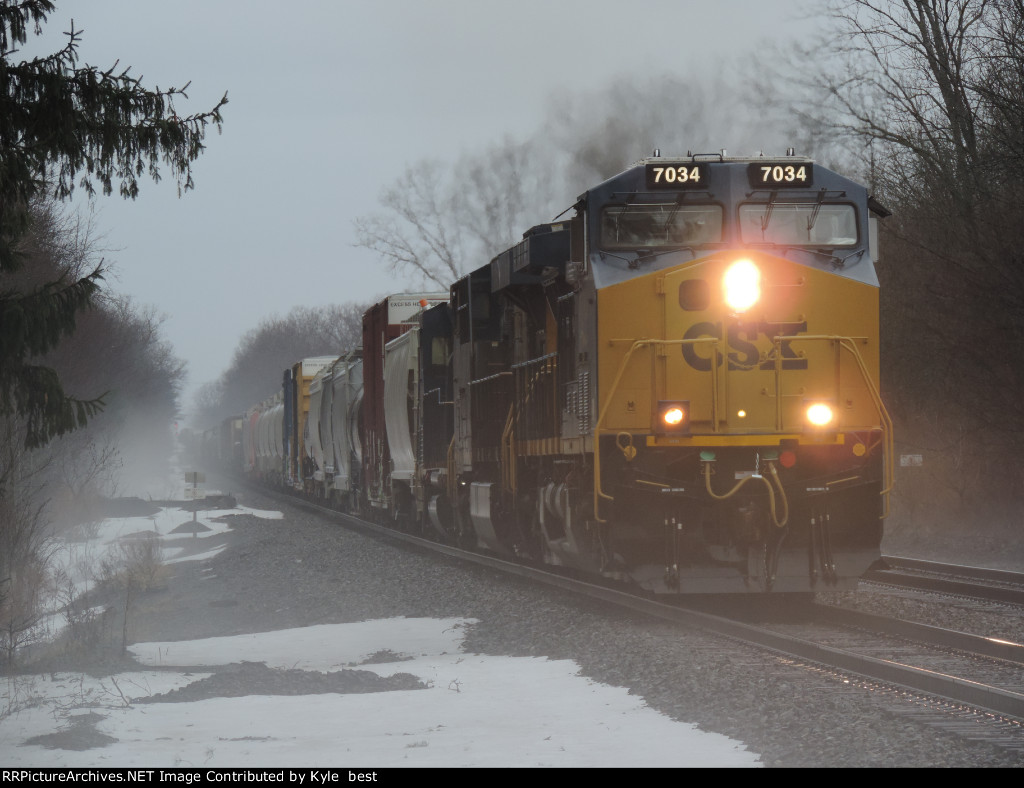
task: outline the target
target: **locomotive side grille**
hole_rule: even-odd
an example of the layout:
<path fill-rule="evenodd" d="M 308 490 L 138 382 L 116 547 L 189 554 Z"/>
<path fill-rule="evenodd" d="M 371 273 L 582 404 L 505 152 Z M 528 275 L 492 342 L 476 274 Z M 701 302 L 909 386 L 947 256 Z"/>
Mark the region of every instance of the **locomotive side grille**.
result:
<path fill-rule="evenodd" d="M 591 428 L 592 421 L 590 392 L 591 376 L 589 371 L 581 371 L 576 379 L 569 381 L 565 384 L 564 401 L 564 409 L 576 422 L 577 429 L 580 434 L 587 434 Z"/>
<path fill-rule="evenodd" d="M 586 434 L 591 430 L 591 412 L 590 405 L 591 401 L 590 392 L 590 371 L 582 371 L 578 377 L 578 384 L 576 392 L 576 407 L 575 411 L 577 418 L 579 433 Z"/>

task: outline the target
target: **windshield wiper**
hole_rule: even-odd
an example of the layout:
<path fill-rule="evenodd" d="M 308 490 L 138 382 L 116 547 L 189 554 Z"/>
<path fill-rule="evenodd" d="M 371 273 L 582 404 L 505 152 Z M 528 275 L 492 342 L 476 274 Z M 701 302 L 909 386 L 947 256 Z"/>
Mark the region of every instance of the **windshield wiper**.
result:
<path fill-rule="evenodd" d="M 598 252 L 601 258 L 610 257 L 625 262 L 629 268 L 633 270 L 637 269 L 642 265 L 656 260 L 664 254 L 681 251 L 687 251 L 691 254 L 691 258 L 697 258 L 697 250 L 690 245 L 654 248 L 641 248 L 637 250 L 637 256 L 633 259 L 602 250 Z M 725 242 L 716 242 L 701 245 L 716 248 L 725 246 Z"/>
<path fill-rule="evenodd" d="M 832 263 L 834 270 L 839 270 L 844 268 L 847 260 L 853 257 L 860 258 L 867 250 L 863 247 L 852 252 L 844 256 L 840 256 L 834 253 L 825 250 L 794 247 L 788 247 L 800 249 L 828 259 Z"/>
<path fill-rule="evenodd" d="M 864 255 L 867 250 L 863 247 L 853 251 L 843 257 L 827 250 L 768 242 L 748 242 L 748 245 L 770 247 L 777 250 L 782 250 L 784 254 L 792 251 L 796 251 L 815 255 L 826 258 L 833 266 L 837 270 L 845 267 L 846 261 L 853 257 L 859 258 Z"/>
<path fill-rule="evenodd" d="M 807 218 L 807 225 L 808 239 L 810 239 L 810 234 L 815 224 L 824 200 L 826 192 L 826 190 L 823 186 L 819 191 L 817 200 L 811 215 Z"/>
<path fill-rule="evenodd" d="M 664 247 L 660 247 L 656 249 L 649 249 L 641 250 L 636 261 L 638 265 L 655 260 L 664 254 L 680 251 L 686 251 L 690 252 L 692 258 L 696 259 L 698 250 L 695 247 L 687 245 L 679 245 L 681 246 Z M 726 245 L 725 242 L 709 242 L 700 245 L 703 248 L 710 248 L 708 249 L 722 248 Z"/>
<path fill-rule="evenodd" d="M 599 253 L 602 258 L 609 257 L 625 262 L 630 270 L 637 270 L 642 264 L 650 262 L 658 258 L 661 254 L 669 252 L 685 250 L 690 252 L 692 257 L 697 257 L 694 251 L 691 247 L 685 246 L 655 250 L 647 249 L 641 249 L 637 251 L 637 256 L 631 259 L 602 250 Z"/>
<path fill-rule="evenodd" d="M 773 211 L 778 194 L 778 191 L 771 191 L 765 214 L 761 218 L 761 223 L 762 239 L 770 223 Z"/>
<path fill-rule="evenodd" d="M 638 261 L 639 257 L 632 259 L 628 258 L 602 250 L 598 250 L 598 253 L 602 260 L 609 257 L 625 262 L 631 270 L 638 267 L 639 263 Z"/>
<path fill-rule="evenodd" d="M 691 259 L 697 256 L 693 247 L 689 246 L 676 246 L 663 248 L 641 250 L 636 258 L 634 268 L 642 264 L 651 262 L 659 258 L 663 254 L 680 251 L 688 251 L 691 255 Z"/>

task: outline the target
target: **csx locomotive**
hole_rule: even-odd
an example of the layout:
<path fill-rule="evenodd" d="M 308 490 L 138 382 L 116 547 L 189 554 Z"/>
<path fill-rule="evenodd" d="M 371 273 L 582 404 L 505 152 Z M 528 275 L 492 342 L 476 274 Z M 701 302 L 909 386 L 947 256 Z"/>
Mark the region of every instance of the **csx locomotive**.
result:
<path fill-rule="evenodd" d="M 280 395 L 250 411 L 240 425 L 246 471 L 371 518 L 450 542 L 620 580 L 655 594 L 790 592 L 850 588 L 879 555 L 893 472 L 893 430 L 879 393 L 879 329 L 876 222 L 888 213 L 864 187 L 790 151 L 783 157 L 734 158 L 721 154 L 663 158 L 657 153 L 580 195 L 568 218 L 530 228 L 519 243 L 455 282 L 449 292 L 391 295 L 365 313 L 362 347 L 335 356 L 302 360 L 286 372 Z"/>

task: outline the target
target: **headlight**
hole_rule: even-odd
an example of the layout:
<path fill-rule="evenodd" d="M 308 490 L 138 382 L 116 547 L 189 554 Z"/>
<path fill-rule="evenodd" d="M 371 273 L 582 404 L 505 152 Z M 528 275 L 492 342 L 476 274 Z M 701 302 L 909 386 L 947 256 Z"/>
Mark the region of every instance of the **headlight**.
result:
<path fill-rule="evenodd" d="M 723 278 L 723 284 L 724 298 L 727 305 L 737 312 L 744 312 L 755 304 L 759 299 L 761 294 L 760 283 L 760 272 L 756 265 L 749 260 L 741 259 L 732 264 L 726 271 Z"/>
<path fill-rule="evenodd" d="M 805 418 L 807 423 L 810 427 L 819 429 L 828 427 L 833 425 L 835 421 L 835 413 L 834 409 L 830 403 L 825 401 L 808 401 L 805 405 Z"/>
<path fill-rule="evenodd" d="M 689 401 L 659 401 L 656 416 L 655 430 L 660 433 L 685 434 L 689 432 Z"/>

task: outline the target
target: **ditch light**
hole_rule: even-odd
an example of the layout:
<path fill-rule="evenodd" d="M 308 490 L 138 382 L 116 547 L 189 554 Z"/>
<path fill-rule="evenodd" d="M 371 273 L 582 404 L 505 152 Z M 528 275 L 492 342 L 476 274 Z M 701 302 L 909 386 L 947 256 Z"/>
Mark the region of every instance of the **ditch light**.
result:
<path fill-rule="evenodd" d="M 690 434 L 690 402 L 686 400 L 661 400 L 658 404 L 655 422 L 655 431 L 661 434 Z"/>

